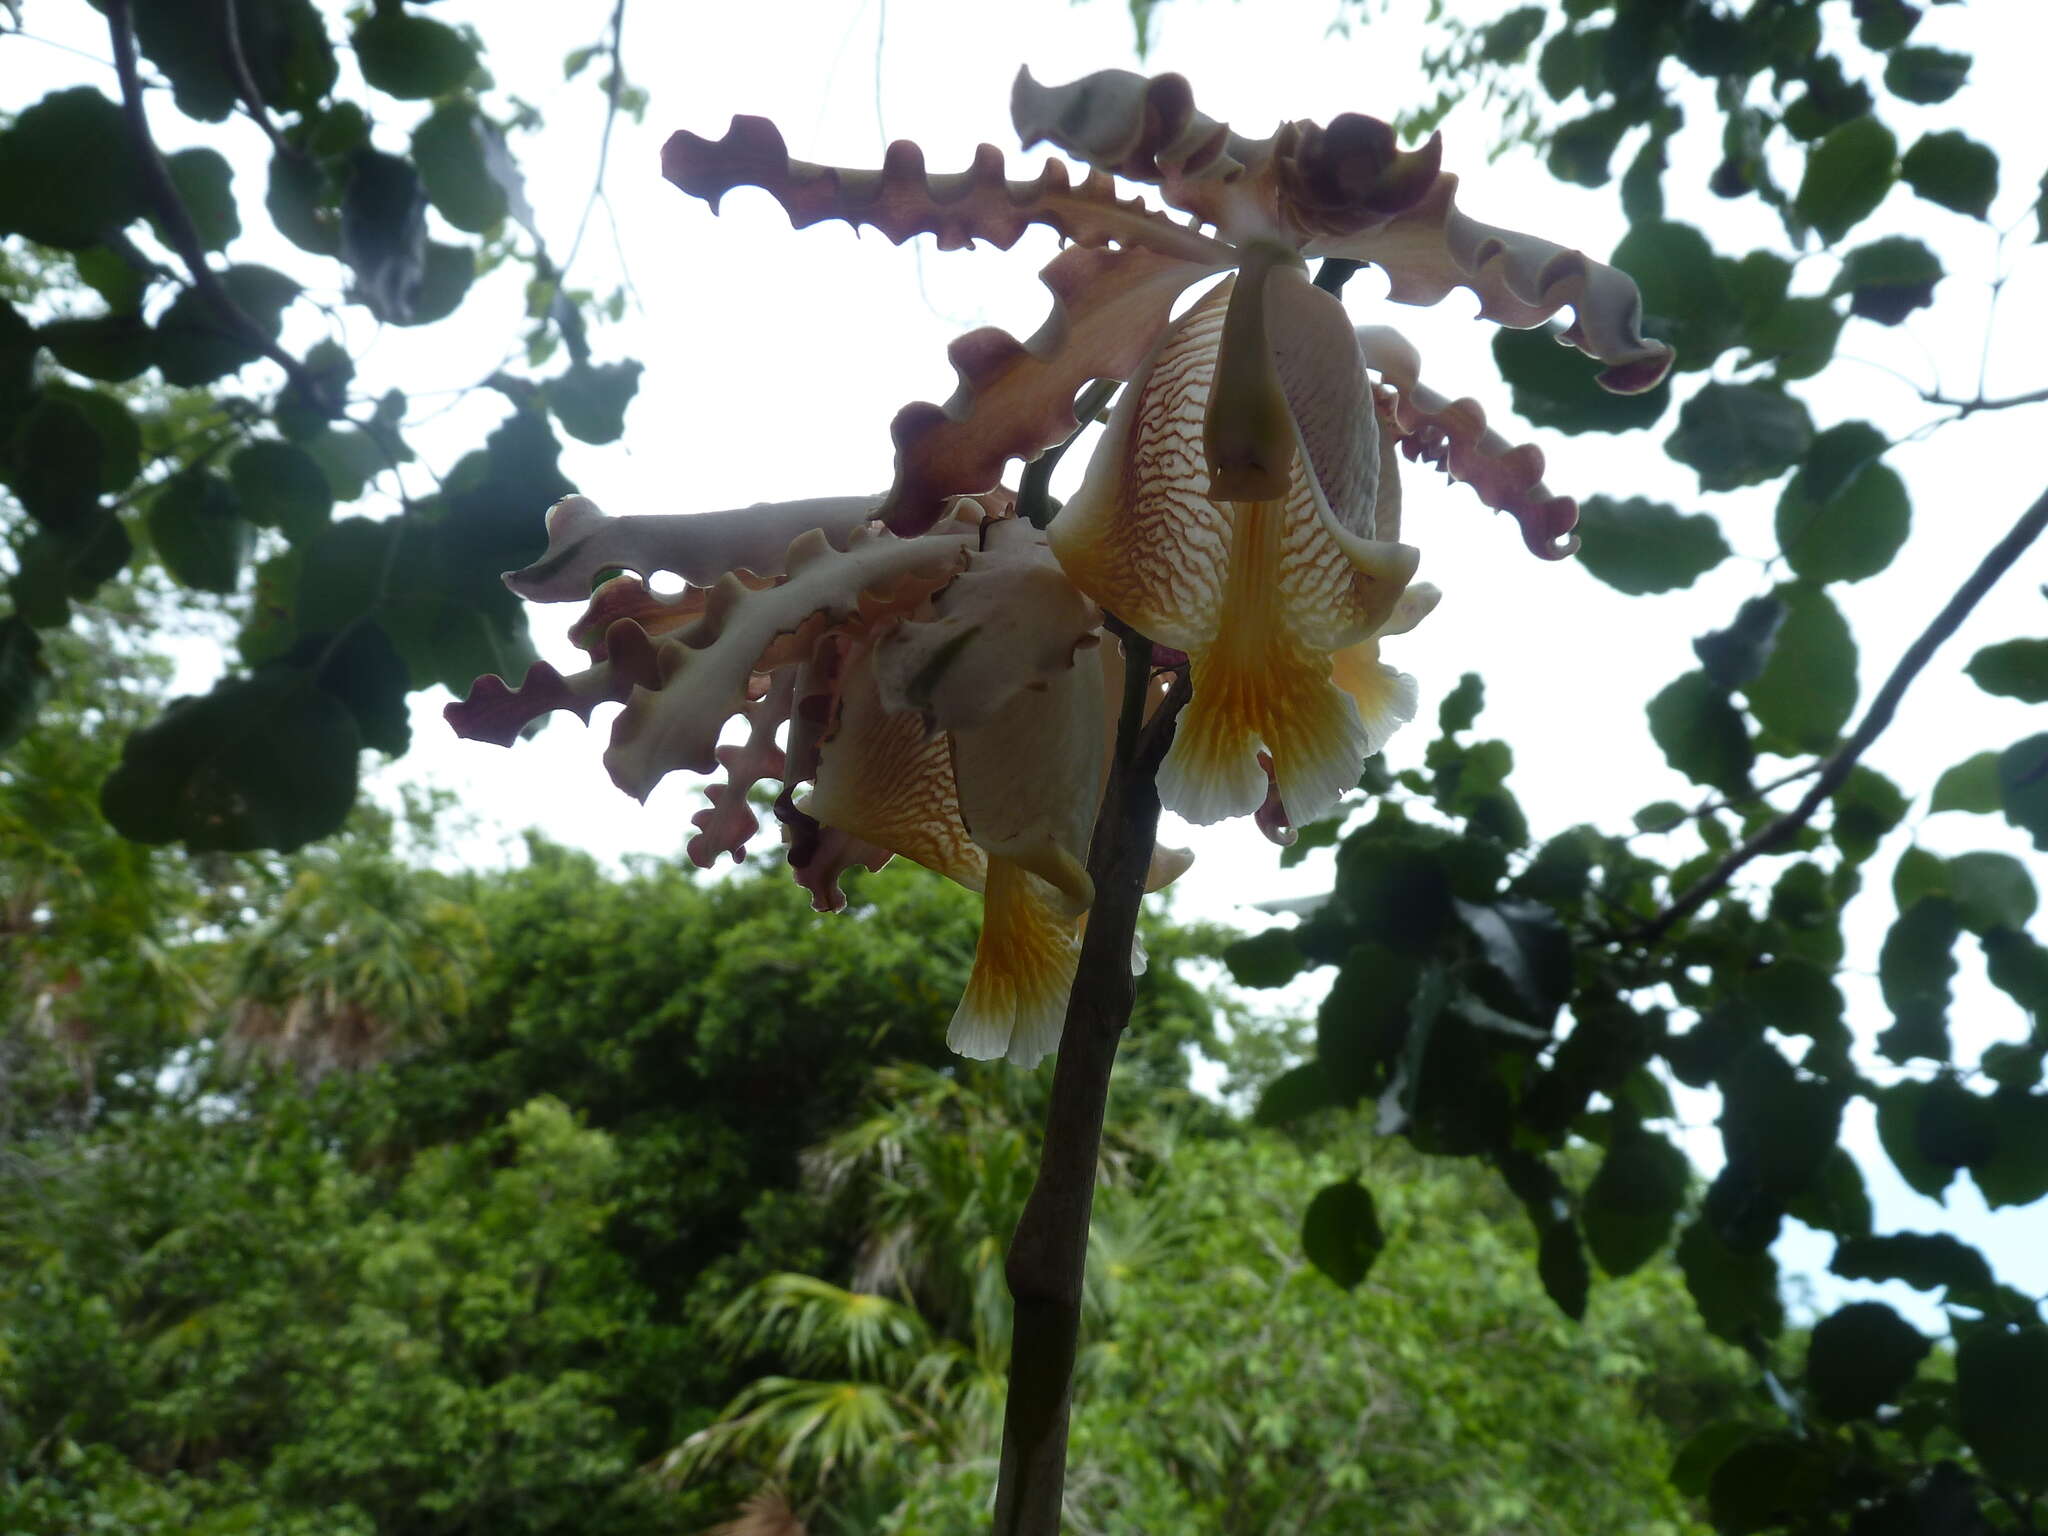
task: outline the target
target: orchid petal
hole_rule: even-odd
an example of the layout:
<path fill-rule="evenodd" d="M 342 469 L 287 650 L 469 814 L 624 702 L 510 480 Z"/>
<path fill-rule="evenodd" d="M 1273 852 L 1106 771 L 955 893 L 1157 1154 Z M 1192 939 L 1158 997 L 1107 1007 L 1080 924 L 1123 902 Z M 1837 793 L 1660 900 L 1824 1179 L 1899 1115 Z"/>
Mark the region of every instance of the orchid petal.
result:
<path fill-rule="evenodd" d="M 1039 877 L 1006 859 L 990 860 L 981 933 L 967 987 L 947 1032 L 948 1047 L 969 1059 L 1005 1058 L 1014 1064 L 1030 1068 L 1058 1047 L 1079 956 L 1079 920 L 1064 913 L 1059 895 Z"/>
<path fill-rule="evenodd" d="M 1419 352 L 1396 330 L 1378 326 L 1358 328 L 1356 334 L 1363 355 L 1394 390 L 1393 426 L 1409 456 L 1435 463 L 1454 479 L 1469 484 L 1487 506 L 1513 514 L 1531 551 L 1546 560 L 1564 558 L 1577 550 L 1575 500 L 1553 493 L 1542 480 L 1545 462 L 1541 449 L 1532 444 L 1514 445 L 1488 426 L 1484 409 L 1473 399 L 1450 400 L 1419 381 Z"/>
<path fill-rule="evenodd" d="M 1432 305 L 1455 287 L 1468 287 L 1479 297 L 1481 317 L 1521 330 L 1540 325 L 1568 305 L 1575 311 L 1574 323 L 1560 338 L 1607 366 L 1598 381 L 1611 392 L 1633 395 L 1654 387 L 1668 371 L 1674 354 L 1668 345 L 1643 338 L 1641 296 L 1633 281 L 1621 271 L 1551 241 L 1475 221 L 1456 207 L 1457 176 L 1445 173 L 1418 206 L 1382 227 L 1344 238 L 1312 242 L 1309 252 L 1369 262 L 1384 268 L 1391 282 L 1389 298 L 1404 304 Z"/>
<path fill-rule="evenodd" d="M 822 530 L 832 546 L 843 548 L 853 531 L 878 514 L 879 497 L 837 497 L 762 504 L 719 512 L 611 517 L 584 496 L 576 495 L 560 499 L 547 513 L 548 548 L 536 562 L 503 578 L 512 591 L 534 602 L 583 601 L 607 571 L 627 570 L 646 577 L 665 570 L 676 573 L 692 586 L 709 587 L 730 571 L 747 570 L 763 576 L 781 575 L 785 553 L 794 539 L 811 530 Z"/>
<path fill-rule="evenodd" d="M 1044 533 L 1018 518 L 984 524 L 984 547 L 968 557 L 967 569 L 934 598 L 935 617 L 903 623 L 880 638 L 873 665 L 886 707 L 917 711 L 933 729 L 952 730 L 978 725 L 1005 711 L 1018 690 L 1074 668 L 1076 650 L 1097 644 L 1101 610 L 1072 585 L 1052 555 Z"/>
<path fill-rule="evenodd" d="M 752 785 L 766 778 L 781 778 L 785 771 L 784 754 L 776 739 L 779 728 L 788 720 L 797 677 L 794 669 L 784 669 L 770 686 L 768 692 L 742 712 L 750 731 L 745 741 L 737 746 L 719 746 L 714 755 L 726 774 L 725 782 L 705 785 L 708 806 L 691 817 L 699 832 L 687 844 L 687 857 L 700 868 L 711 868 L 721 853 L 730 854 L 736 863 L 744 858 L 746 843 L 760 827 L 748 799 Z"/>
<path fill-rule="evenodd" d="M 784 564 L 788 580 L 768 589 L 750 589 L 729 575 L 716 584 L 701 621 L 680 640 L 665 640 L 660 647 L 662 674 L 657 688 L 637 688 L 615 725 L 605 764 L 620 787 L 642 800 L 665 773 L 678 769 L 707 773 L 715 764 L 715 746 L 725 720 L 745 704 L 752 675 L 802 658 L 826 626 L 865 615 L 909 609 L 958 572 L 970 547 L 968 539 L 945 532 L 906 541 L 878 532 L 854 535 L 844 550 L 835 549 L 816 528 L 790 544 Z"/>
<path fill-rule="evenodd" d="M 601 583 L 591 594 L 585 611 L 568 629 L 566 639 L 597 661 L 606 659 L 605 638 L 613 624 L 623 619 L 632 621 L 651 637 L 659 638 L 684 630 L 703 616 L 710 594 L 710 588 L 690 587 L 673 598 L 654 592 L 636 575 L 622 574 Z M 779 575 L 767 577 L 739 570 L 732 573 L 744 586 L 767 587 L 780 580 Z"/>
<path fill-rule="evenodd" d="M 1416 679 L 1391 667 L 1379 659 L 1379 639 L 1373 638 L 1335 653 L 1331 658 L 1332 682 L 1351 697 L 1365 729 L 1365 748 L 1360 760 L 1381 751 L 1398 727 L 1415 719 L 1419 700 Z"/>
<path fill-rule="evenodd" d="M 918 234 L 933 234 L 940 250 L 971 248 L 977 238 L 1007 250 L 1034 224 L 1047 226 L 1079 246 L 1144 246 L 1167 255 L 1203 263 L 1219 260 L 1215 242 L 1132 199 L 1118 199 L 1112 178 L 1097 173 L 1071 184 L 1065 166 L 1050 162 L 1033 181 L 1008 180 L 1003 153 L 993 145 L 979 145 L 968 171 L 930 175 L 918 145 L 903 140 L 889 144 L 880 171 L 850 170 L 793 161 L 775 124 L 760 117 L 735 116 L 724 138 L 713 141 L 685 131 L 673 134 L 663 149 L 663 174 L 685 192 L 708 201 L 715 212 L 721 198 L 736 187 L 753 186 L 770 193 L 798 228 L 833 219 L 874 228 L 898 245 Z"/>
<path fill-rule="evenodd" d="M 1114 250 L 1074 247 L 1059 254 L 1039 275 L 1054 297 L 1053 312 L 1026 343 L 995 327 L 963 334 L 948 350 L 960 383 L 944 406 L 917 401 L 898 412 L 891 429 L 896 446 L 896 479 L 882 513 L 892 530 L 909 537 L 932 525 L 950 496 L 984 491 L 998 482 L 1009 459 L 1029 460 L 1071 436 L 1078 426 L 1072 408 L 1075 395 L 1092 379 L 1129 379 L 1166 326 L 1174 301 L 1192 282 L 1235 263 L 1233 252 L 1202 263 L 1174 259 L 1143 248 Z"/>
<path fill-rule="evenodd" d="M 443 716 L 459 737 L 510 747 L 529 724 L 555 709 L 574 711 L 587 724 L 597 703 L 625 701 L 635 688 L 655 687 L 660 679 L 657 651 L 644 630 L 629 620 L 620 620 L 606 638 L 607 658 L 584 670 L 565 676 L 546 660 L 533 663 L 516 692 L 495 674 L 477 677 L 465 699 L 446 705 Z"/>

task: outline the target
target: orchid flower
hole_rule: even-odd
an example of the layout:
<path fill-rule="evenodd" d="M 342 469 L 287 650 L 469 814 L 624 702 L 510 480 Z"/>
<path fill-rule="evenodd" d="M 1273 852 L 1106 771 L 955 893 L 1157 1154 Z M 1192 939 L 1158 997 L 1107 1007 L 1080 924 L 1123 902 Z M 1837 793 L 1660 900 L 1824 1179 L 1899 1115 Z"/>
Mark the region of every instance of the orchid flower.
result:
<path fill-rule="evenodd" d="M 1006 249 L 1034 222 L 1072 242 L 1043 271 L 1054 311 L 1029 342 L 986 328 L 952 344 L 959 387 L 946 405 L 911 404 L 895 418 L 896 478 L 886 493 L 695 514 L 610 518 L 576 496 L 550 510 L 546 554 L 506 581 L 533 601 L 589 600 L 571 634 L 591 664 L 569 677 L 540 663 L 517 690 L 486 677 L 448 715 L 462 734 L 508 744 L 542 712 L 623 702 L 605 761 L 619 786 L 642 798 L 668 772 L 716 773 L 688 853 L 701 867 L 743 851 L 757 829 L 747 792 L 771 778 L 793 869 L 822 911 L 843 906 L 838 873 L 902 854 L 984 895 L 984 931 L 949 1042 L 964 1054 L 1033 1063 L 1056 1046 L 1092 888 L 1085 861 L 1108 764 L 1122 660 L 1104 611 L 1187 663 L 1193 692 L 1159 779 L 1163 803 L 1197 823 L 1253 812 L 1270 837 L 1329 808 L 1415 705 L 1415 684 L 1380 660 L 1379 641 L 1412 628 L 1437 601 L 1401 536 L 1397 450 L 1435 463 L 1519 521 L 1530 549 L 1550 559 L 1572 552 L 1576 506 L 1543 485 L 1541 450 L 1506 443 L 1471 399 L 1449 400 L 1421 383 L 1419 355 L 1395 331 L 1352 327 L 1340 302 L 1308 280 L 1306 260 L 1324 255 L 1381 265 L 1397 303 L 1432 304 L 1460 285 L 1477 293 L 1482 317 L 1525 328 L 1573 308 L 1563 340 L 1606 365 L 1600 382 L 1622 393 L 1651 388 L 1670 365 L 1669 349 L 1640 335 L 1640 297 L 1627 277 L 1573 250 L 1476 222 L 1458 209 L 1437 141 L 1402 152 L 1385 123 L 1350 114 L 1250 141 L 1195 111 L 1184 80 L 1108 71 L 1053 89 L 1020 74 L 1011 104 L 1024 143 L 1050 142 L 1090 167 L 1077 182 L 1056 162 L 1028 182 L 1008 179 L 1000 152 L 984 145 L 964 173 L 930 176 L 915 145 L 895 143 L 876 173 L 793 162 L 772 123 L 740 116 L 717 142 L 678 132 L 663 151 L 668 178 L 713 204 L 740 185 L 765 189 L 799 226 L 833 218 L 958 249 L 983 239 Z M 1128 381 L 1077 494 L 1043 532 L 1021 517 L 1001 474 L 1071 437 L 1076 393 L 1091 380 Z M 1119 195 L 1115 178 L 1151 184 L 1188 224 Z M 1178 875 L 1188 856 L 1156 854 L 1149 889 Z M 661 570 L 684 578 L 681 597 L 660 597 L 645 582 Z M 1181 295 L 1204 279 L 1215 284 L 1176 318 Z"/>

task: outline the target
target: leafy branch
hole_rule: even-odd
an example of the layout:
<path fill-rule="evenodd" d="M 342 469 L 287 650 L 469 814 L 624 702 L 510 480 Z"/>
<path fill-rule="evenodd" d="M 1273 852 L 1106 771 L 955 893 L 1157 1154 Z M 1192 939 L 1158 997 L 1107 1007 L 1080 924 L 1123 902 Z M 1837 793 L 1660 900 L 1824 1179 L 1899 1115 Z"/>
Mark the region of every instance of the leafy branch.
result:
<path fill-rule="evenodd" d="M 1743 842 L 1662 911 L 1627 937 L 1644 946 L 1653 944 L 1725 887 L 1750 862 L 1786 841 L 1810 820 L 1824 802 L 1842 785 L 1861 757 L 1890 724 L 1905 693 L 1933 656 L 1989 591 L 2048 526 L 2048 491 L 2044 491 L 1986 556 L 1899 660 L 1854 732 L 1821 766 L 1815 780 L 1797 804 Z"/>

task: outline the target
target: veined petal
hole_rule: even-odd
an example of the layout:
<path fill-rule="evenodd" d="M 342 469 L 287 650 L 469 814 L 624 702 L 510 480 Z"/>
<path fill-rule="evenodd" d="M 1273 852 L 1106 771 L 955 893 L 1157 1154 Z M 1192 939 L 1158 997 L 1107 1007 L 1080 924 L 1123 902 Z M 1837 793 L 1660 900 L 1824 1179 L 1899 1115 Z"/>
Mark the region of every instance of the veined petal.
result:
<path fill-rule="evenodd" d="M 1532 328 L 1569 305 L 1576 318 L 1562 339 L 1607 366 L 1598 381 L 1613 393 L 1638 393 L 1654 387 L 1670 368 L 1672 348 L 1641 335 L 1641 295 L 1628 275 L 1575 251 L 1538 237 L 1481 223 L 1456 208 L 1457 177 L 1444 173 L 1417 206 L 1381 226 L 1349 236 L 1312 242 L 1309 253 L 1365 261 L 1382 267 L 1389 276 L 1393 301 L 1426 306 L 1438 302 L 1454 287 L 1468 287 L 1479 297 L 1481 317 L 1515 328 Z"/>
<path fill-rule="evenodd" d="M 1031 1068 L 1058 1047 L 1079 955 L 1079 919 L 1062 913 L 1058 894 L 1036 875 L 1000 857 L 989 862 L 982 929 L 969 982 L 947 1033 L 948 1047 L 971 1059 L 1007 1058 L 1013 1064 Z"/>
<path fill-rule="evenodd" d="M 678 768 L 707 773 L 715 764 L 715 747 L 725 721 L 747 701 L 749 680 L 757 673 L 802 659 L 825 628 L 848 619 L 910 609 L 958 572 L 970 546 L 967 538 L 941 534 L 905 541 L 878 531 L 853 537 L 845 550 L 835 549 L 819 529 L 794 541 L 784 562 L 788 580 L 768 589 L 749 589 L 730 575 L 717 583 L 702 619 L 680 640 L 663 641 L 659 651 L 662 673 L 657 689 L 637 688 L 615 725 L 605 764 L 620 787 L 643 800 L 663 775 Z"/>
<path fill-rule="evenodd" d="M 1379 639 L 1372 638 L 1332 655 L 1332 681 L 1353 699 L 1367 736 L 1361 760 L 1381 751 L 1397 728 L 1413 719 L 1419 706 L 1416 679 L 1391 667 L 1379 659 Z"/>
<path fill-rule="evenodd" d="M 1054 296 L 1053 312 L 1026 343 L 995 327 L 958 337 L 948 351 L 960 383 L 944 406 L 915 401 L 898 412 L 891 429 L 896 446 L 896 475 L 883 514 L 893 531 L 911 536 L 930 526 L 951 496 L 981 492 L 997 484 L 1009 459 L 1029 460 L 1071 435 L 1077 426 L 1071 406 L 1078 391 L 1092 379 L 1129 379 L 1165 329 L 1174 301 L 1192 282 L 1234 264 L 1235 255 L 1223 247 L 1211 261 L 1186 261 L 1143 248 L 1102 249 L 1074 246 L 1045 266 L 1040 277 Z"/>
<path fill-rule="evenodd" d="M 953 764 L 945 737 L 928 734 L 915 713 L 887 711 L 879 698 L 871 668 L 858 663 L 849 670 L 841 690 L 836 726 L 821 748 L 814 790 L 798 808 L 819 822 L 867 843 L 902 855 L 973 890 L 983 889 L 987 860 L 963 824 Z"/>
<path fill-rule="evenodd" d="M 958 730 L 997 718 L 1019 691 L 1075 668 L 1077 650 L 1099 643 L 1100 608 L 1074 587 L 1052 555 L 1044 533 L 1022 519 L 1007 518 L 982 525 L 983 546 L 968 557 L 967 568 L 933 599 L 934 616 L 911 619 L 880 636 L 872 664 L 885 706 L 916 711 L 935 729 Z"/>
<path fill-rule="evenodd" d="M 918 234 L 934 234 L 941 250 L 970 248 L 978 238 L 1008 250 L 1031 224 L 1044 225 L 1081 246 L 1144 246 L 1170 256 L 1202 262 L 1215 260 L 1214 242 L 1134 200 L 1118 199 L 1111 177 L 1093 173 L 1074 185 L 1061 164 L 1049 163 L 1033 181 L 1008 180 L 1001 150 L 982 144 L 967 171 L 930 175 L 917 144 L 899 140 L 888 145 L 880 171 L 850 170 L 793 161 L 775 124 L 760 117 L 735 116 L 725 136 L 715 142 L 684 131 L 673 134 L 663 149 L 663 174 L 681 189 L 710 203 L 714 211 L 723 195 L 740 185 L 758 187 L 777 199 L 796 228 L 834 219 L 874 228 L 898 245 Z"/>
<path fill-rule="evenodd" d="M 1101 668 L 1091 664 L 1072 665 L 1041 685 L 1016 692 L 998 715 L 986 723 L 952 732 L 954 770 L 962 816 L 975 842 L 997 862 L 1007 861 L 1032 872 L 1054 890 L 1066 915 L 1077 915 L 1093 903 L 1094 889 L 1085 865 L 1100 795 L 1107 749 Z"/>
<path fill-rule="evenodd" d="M 548 548 L 535 563 L 503 578 L 517 595 L 535 602 L 584 601 L 605 571 L 626 570 L 644 577 L 672 571 L 694 587 L 709 587 L 730 571 L 747 570 L 761 576 L 779 576 L 790 543 L 809 530 L 821 530 L 829 544 L 843 549 L 853 531 L 879 514 L 880 497 L 817 498 L 713 512 L 611 517 L 587 498 L 574 494 L 555 503 L 546 514 Z"/>

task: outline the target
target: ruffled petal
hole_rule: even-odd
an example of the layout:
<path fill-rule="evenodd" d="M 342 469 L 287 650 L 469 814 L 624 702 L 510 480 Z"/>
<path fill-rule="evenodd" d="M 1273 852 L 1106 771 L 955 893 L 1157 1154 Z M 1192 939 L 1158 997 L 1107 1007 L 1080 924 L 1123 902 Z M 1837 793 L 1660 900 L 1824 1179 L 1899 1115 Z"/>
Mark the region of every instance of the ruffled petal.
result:
<path fill-rule="evenodd" d="M 704 787 L 708 806 L 694 814 L 691 822 L 698 830 L 686 846 L 687 857 L 700 868 L 710 868 L 721 854 L 729 854 L 736 863 L 744 859 L 747 842 L 760 827 L 749 800 L 750 789 L 761 780 L 783 777 L 786 767 L 784 753 L 776 737 L 787 720 L 795 693 L 796 669 L 785 668 L 775 677 L 762 697 L 742 711 L 749 733 L 741 744 L 717 747 L 715 756 L 726 777 Z"/>
<path fill-rule="evenodd" d="M 1397 728 L 1413 720 L 1418 709 L 1418 688 L 1414 678 L 1391 667 L 1379 659 L 1379 641 L 1375 638 L 1338 652 L 1332 656 L 1332 682 L 1350 696 L 1357 709 L 1366 736 L 1362 760 L 1382 750 Z"/>
<path fill-rule="evenodd" d="M 476 678 L 465 698 L 444 707 L 444 718 L 459 737 L 510 747 L 528 725 L 558 708 L 576 713 L 586 724 L 598 702 L 624 702 L 636 688 L 657 687 L 661 676 L 657 650 L 645 631 L 630 620 L 619 620 L 607 634 L 605 645 L 606 658 L 576 673 L 564 675 L 546 661 L 534 662 L 516 692 L 495 674 Z"/>
<path fill-rule="evenodd" d="M 1032 1067 L 1058 1047 L 1079 957 L 1080 921 L 1062 911 L 1058 894 L 1039 877 L 1005 859 L 993 859 L 989 866 L 982 928 L 967 988 L 948 1029 L 948 1046 L 970 1060 L 1002 1057 L 1019 1066 Z"/>

